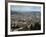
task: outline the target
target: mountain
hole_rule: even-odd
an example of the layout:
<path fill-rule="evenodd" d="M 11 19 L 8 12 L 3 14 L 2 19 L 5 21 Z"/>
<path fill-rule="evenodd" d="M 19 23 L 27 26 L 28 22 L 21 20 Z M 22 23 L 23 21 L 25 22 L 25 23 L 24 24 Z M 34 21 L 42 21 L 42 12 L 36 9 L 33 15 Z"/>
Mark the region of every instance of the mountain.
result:
<path fill-rule="evenodd" d="M 38 14 L 36 15 L 40 15 L 40 12 L 38 11 L 26 12 L 21 12 L 11 11 L 11 15 L 19 14 L 20 15 L 24 15 L 22 14 L 26 15 L 30 15 L 30 14 L 34 15 Z"/>

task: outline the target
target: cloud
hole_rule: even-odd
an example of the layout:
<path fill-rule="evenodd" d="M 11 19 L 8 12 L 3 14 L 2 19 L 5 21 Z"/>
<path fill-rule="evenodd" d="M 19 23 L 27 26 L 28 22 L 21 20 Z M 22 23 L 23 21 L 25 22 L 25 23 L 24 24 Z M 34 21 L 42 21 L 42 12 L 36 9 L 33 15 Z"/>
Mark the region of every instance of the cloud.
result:
<path fill-rule="evenodd" d="M 19 6 L 11 5 L 11 10 L 13 11 L 22 12 L 26 12 L 37 11 L 41 11 L 41 7 L 39 6 Z"/>

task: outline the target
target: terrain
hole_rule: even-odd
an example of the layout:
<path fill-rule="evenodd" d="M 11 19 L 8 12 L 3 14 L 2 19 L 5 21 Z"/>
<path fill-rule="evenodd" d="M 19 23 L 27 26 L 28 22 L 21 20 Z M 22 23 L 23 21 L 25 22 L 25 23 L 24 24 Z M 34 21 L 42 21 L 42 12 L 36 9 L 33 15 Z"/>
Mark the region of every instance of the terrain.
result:
<path fill-rule="evenodd" d="M 41 28 L 41 13 L 37 11 L 35 12 L 36 11 L 28 12 L 17 12 L 11 11 L 11 31 L 27 31 L 36 30 L 40 30 Z"/>

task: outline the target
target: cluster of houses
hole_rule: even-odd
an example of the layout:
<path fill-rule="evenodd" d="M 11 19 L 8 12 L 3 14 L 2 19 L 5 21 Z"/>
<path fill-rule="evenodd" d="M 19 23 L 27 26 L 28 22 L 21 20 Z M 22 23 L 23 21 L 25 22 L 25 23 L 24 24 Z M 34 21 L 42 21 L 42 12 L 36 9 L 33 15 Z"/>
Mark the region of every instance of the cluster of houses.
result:
<path fill-rule="evenodd" d="M 38 21 L 33 18 L 30 16 L 31 17 L 21 16 L 20 15 L 17 17 L 18 16 L 11 18 L 11 28 L 13 32 L 14 30 L 17 31 L 24 31 L 35 30 L 40 30 L 41 28 L 41 24 L 39 22 L 40 20 L 38 18 Z M 19 16 L 20 16 L 20 17 L 19 18 Z"/>

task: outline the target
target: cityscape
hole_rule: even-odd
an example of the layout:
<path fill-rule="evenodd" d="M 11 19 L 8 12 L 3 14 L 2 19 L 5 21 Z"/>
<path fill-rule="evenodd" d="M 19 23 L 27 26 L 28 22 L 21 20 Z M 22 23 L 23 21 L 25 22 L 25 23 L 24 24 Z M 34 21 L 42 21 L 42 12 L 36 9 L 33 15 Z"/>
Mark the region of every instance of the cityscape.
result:
<path fill-rule="evenodd" d="M 11 5 L 11 31 L 26 31 L 37 30 L 41 30 L 41 7 L 37 6 L 19 6 Z"/>

